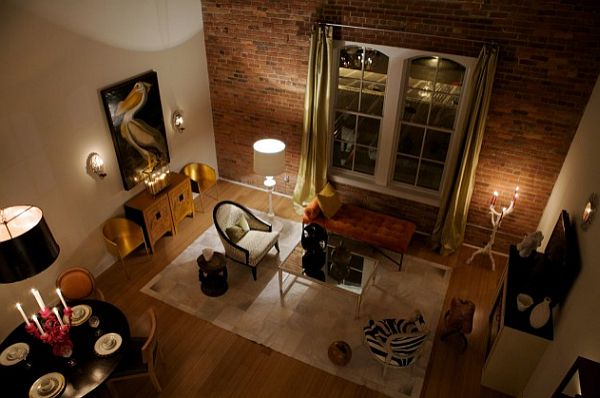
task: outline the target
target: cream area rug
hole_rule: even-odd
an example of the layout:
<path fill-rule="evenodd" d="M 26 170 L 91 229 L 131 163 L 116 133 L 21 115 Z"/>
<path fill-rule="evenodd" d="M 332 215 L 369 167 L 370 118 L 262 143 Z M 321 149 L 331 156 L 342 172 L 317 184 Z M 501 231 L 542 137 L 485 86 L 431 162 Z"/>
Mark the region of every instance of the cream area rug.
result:
<path fill-rule="evenodd" d="M 432 342 L 442 308 L 450 276 L 450 269 L 412 256 L 405 256 L 402 271 L 397 272 L 397 266 L 380 254 L 359 244 L 354 244 L 350 249 L 379 260 L 375 282 L 364 295 L 359 318 L 355 319 L 355 298 L 309 281 L 296 281 L 282 300 L 279 292 L 278 265 L 285 261 L 301 261 L 301 250 L 298 246 L 302 229 L 301 224 L 255 211 L 259 217 L 272 223 L 274 230 L 280 230 L 280 254 L 273 248 L 258 266 L 257 273 L 258 279 L 254 282 L 249 267 L 227 260 L 229 290 L 220 297 L 209 297 L 201 293 L 196 260 L 206 246 L 225 253 L 214 226 L 210 227 L 161 272 L 141 289 L 144 293 L 222 328 L 325 371 L 393 397 L 419 397 L 432 346 Z M 423 354 L 413 369 L 389 369 L 383 379 L 381 366 L 371 355 L 363 343 L 363 329 L 369 319 L 398 318 L 409 318 L 417 309 L 421 311 L 431 333 L 426 344 Z M 352 357 L 347 366 L 336 366 L 328 359 L 328 346 L 337 339 L 345 341 L 352 347 Z"/>

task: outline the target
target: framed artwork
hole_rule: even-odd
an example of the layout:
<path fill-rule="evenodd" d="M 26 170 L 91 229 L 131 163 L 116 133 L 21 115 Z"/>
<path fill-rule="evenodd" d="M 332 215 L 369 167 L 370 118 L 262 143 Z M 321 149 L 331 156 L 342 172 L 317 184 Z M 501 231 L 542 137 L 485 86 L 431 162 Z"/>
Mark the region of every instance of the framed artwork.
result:
<path fill-rule="evenodd" d="M 153 70 L 102 89 L 100 92 L 118 161 L 124 187 L 128 191 L 155 171 L 167 165 L 170 161 L 162 110 L 157 73 Z"/>

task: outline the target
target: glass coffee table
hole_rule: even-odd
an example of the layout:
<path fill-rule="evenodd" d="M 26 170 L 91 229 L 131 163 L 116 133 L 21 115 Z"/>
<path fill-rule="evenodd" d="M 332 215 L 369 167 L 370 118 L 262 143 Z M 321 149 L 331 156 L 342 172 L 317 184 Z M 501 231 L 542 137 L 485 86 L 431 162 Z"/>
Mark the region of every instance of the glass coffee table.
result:
<path fill-rule="evenodd" d="M 370 286 L 374 284 L 378 261 L 368 256 L 351 251 L 350 270 L 347 276 L 341 280 L 337 280 L 331 275 L 332 265 L 331 257 L 335 247 L 331 246 L 327 246 L 326 259 L 325 264 L 317 275 L 310 276 L 305 273 L 302 266 L 302 257 L 305 251 L 299 244 L 292 252 L 285 262 L 279 266 L 278 272 L 280 296 L 282 301 L 290 288 L 299 280 L 306 280 L 328 288 L 339 293 L 350 295 L 356 298 L 355 311 L 355 318 L 359 317 L 362 298 Z"/>

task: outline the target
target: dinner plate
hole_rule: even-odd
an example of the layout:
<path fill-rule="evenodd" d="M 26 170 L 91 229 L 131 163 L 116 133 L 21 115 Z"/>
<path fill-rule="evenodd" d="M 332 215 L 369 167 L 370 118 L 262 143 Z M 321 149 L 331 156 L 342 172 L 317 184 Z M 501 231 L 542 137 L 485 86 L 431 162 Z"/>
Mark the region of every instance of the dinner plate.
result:
<path fill-rule="evenodd" d="M 84 323 L 88 320 L 92 313 L 92 308 L 88 305 L 83 304 L 72 307 L 71 326 L 78 326 Z M 68 320 L 65 316 L 65 320 L 69 321 Z"/>
<path fill-rule="evenodd" d="M 29 393 L 29 398 L 54 398 L 59 396 L 62 392 L 65 386 L 65 379 L 63 375 L 57 372 L 53 372 L 44 375 L 39 378 L 34 382 L 30 388 Z"/>
<path fill-rule="evenodd" d="M 0 364 L 4 366 L 10 366 L 15 364 L 26 358 L 29 352 L 29 345 L 22 342 L 18 342 L 7 347 L 0 355 Z"/>
<path fill-rule="evenodd" d="M 101 336 L 96 342 L 94 346 L 94 349 L 97 354 L 101 356 L 106 356 L 114 353 L 121 347 L 122 343 L 122 337 L 117 333 L 108 333 Z"/>

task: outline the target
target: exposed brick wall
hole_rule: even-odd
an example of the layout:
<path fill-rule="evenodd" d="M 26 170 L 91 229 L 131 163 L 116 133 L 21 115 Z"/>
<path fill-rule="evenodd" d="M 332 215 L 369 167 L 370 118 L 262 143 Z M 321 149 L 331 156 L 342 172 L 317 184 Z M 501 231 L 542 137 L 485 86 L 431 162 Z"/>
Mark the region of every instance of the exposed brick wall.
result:
<path fill-rule="evenodd" d="M 252 142 L 266 136 L 284 139 L 287 144 L 287 172 L 290 176 L 290 184 L 283 184 L 283 175 L 278 178 L 277 190 L 290 194 L 295 183 L 300 149 L 309 34 L 312 22 L 319 19 L 342 24 L 368 26 L 417 33 L 421 35 L 351 29 L 335 29 L 335 37 L 364 42 L 476 56 L 481 44 L 456 39 L 484 40 L 499 43 L 500 53 L 493 94 L 468 220 L 466 242 L 482 245 L 489 235 L 489 217 L 487 207 L 492 190 L 499 190 L 504 196 L 499 200 L 507 202 L 517 180 L 522 190 L 515 212 L 505 219 L 498 235 L 496 249 L 505 251 L 507 245 L 536 228 L 600 69 L 600 4 L 593 1 L 528 1 L 512 0 L 452 1 L 367 0 L 359 1 L 225 1 L 203 0 L 203 12 L 219 172 L 224 177 L 260 186 L 262 178 L 252 174 Z M 360 203 L 372 209 L 386 211 L 417 222 L 419 230 L 429 233 L 435 221 L 435 208 L 342 185 L 340 190 L 346 200 Z M 438 38 L 421 34 L 443 36 Z"/>

